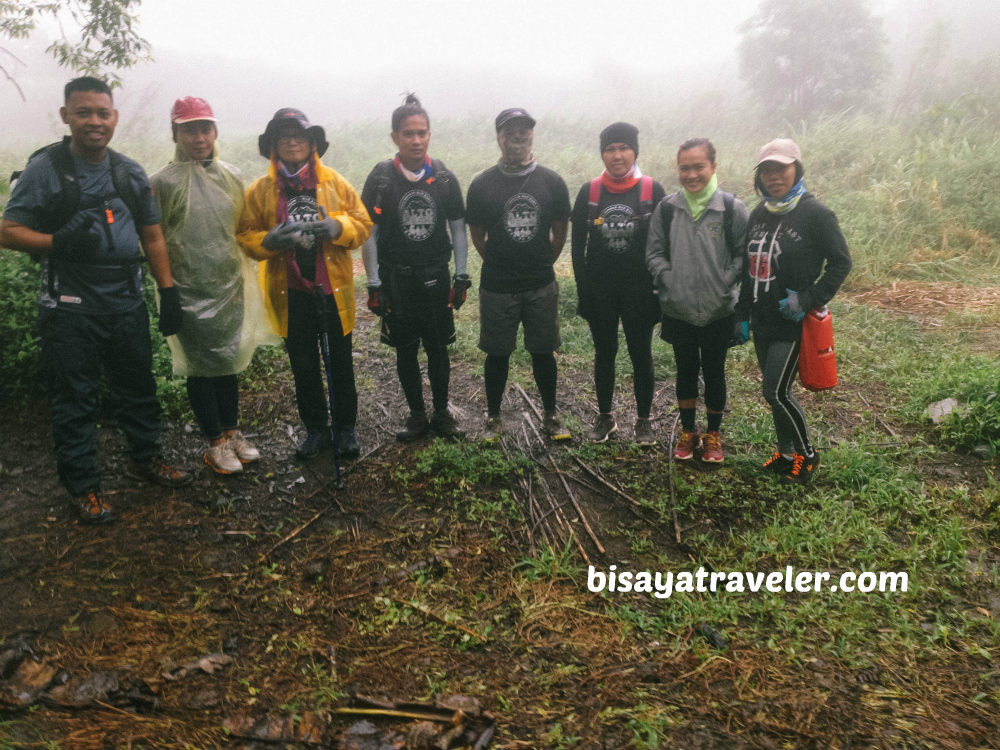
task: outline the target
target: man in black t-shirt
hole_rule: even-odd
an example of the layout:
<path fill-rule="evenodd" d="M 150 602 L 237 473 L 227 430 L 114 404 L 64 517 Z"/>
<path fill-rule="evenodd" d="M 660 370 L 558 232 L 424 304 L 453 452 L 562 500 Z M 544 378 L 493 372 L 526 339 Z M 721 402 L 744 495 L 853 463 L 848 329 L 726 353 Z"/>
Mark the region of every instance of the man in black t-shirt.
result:
<path fill-rule="evenodd" d="M 510 355 L 515 347 L 518 327 L 523 323 L 525 347 L 532 357 L 533 374 L 545 409 L 543 429 L 552 440 L 570 438 L 556 412 L 557 367 L 554 352 L 559 346 L 558 289 L 553 267 L 566 241 L 570 208 L 568 190 L 561 176 L 537 163 L 532 152 L 534 120 L 523 108 L 506 109 L 496 117 L 497 140 L 502 154 L 499 163 L 480 174 L 472 181 L 467 198 L 467 220 L 474 246 L 483 260 L 480 288 L 480 348 L 487 354 L 484 370 L 488 409 L 483 438 L 494 439 L 501 433 L 500 407 L 507 379 Z"/>
<path fill-rule="evenodd" d="M 153 375 L 148 316 L 142 292 L 140 243 L 160 291 L 160 332 L 171 336 L 180 329 L 180 306 L 160 225 L 160 215 L 146 176 L 139 164 L 108 149 L 118 118 L 108 86 L 98 79 L 83 76 L 67 83 L 61 115 L 72 135 L 34 155 L 16 183 L 0 223 L 0 245 L 31 254 L 43 262 L 39 320 L 43 363 L 49 384 L 54 438 L 59 476 L 83 522 L 99 524 L 113 521 L 116 517 L 101 489 L 101 474 L 97 458 L 96 426 L 102 369 L 106 372 L 129 448 L 134 474 L 166 486 L 177 487 L 191 482 L 191 475 L 164 463 L 160 455 L 160 412 Z"/>

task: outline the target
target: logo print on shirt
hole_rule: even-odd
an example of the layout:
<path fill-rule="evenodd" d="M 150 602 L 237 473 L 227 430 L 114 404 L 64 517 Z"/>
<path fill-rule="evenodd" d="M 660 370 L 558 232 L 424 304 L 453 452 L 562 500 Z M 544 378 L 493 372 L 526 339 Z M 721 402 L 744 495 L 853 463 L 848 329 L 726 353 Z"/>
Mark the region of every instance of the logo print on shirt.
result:
<path fill-rule="evenodd" d="M 317 203 L 313 196 L 305 194 L 291 196 L 288 201 L 288 207 L 289 223 L 308 223 L 315 222 L 320 220 Z M 304 232 L 300 242 L 304 249 L 310 249 L 317 245 L 315 237 L 311 232 Z"/>
<path fill-rule="evenodd" d="M 773 269 L 776 260 L 781 253 L 780 245 L 776 238 L 773 242 L 773 251 L 771 247 L 771 242 L 766 233 L 758 239 L 752 240 L 748 243 L 749 267 L 750 277 L 760 281 L 771 281 L 776 279 Z"/>
<path fill-rule="evenodd" d="M 524 244 L 530 242 L 537 236 L 539 227 L 539 205 L 536 199 L 529 194 L 519 193 L 510 198 L 505 204 L 502 220 L 507 235 L 515 242 Z"/>
<path fill-rule="evenodd" d="M 403 234 L 411 241 L 420 242 L 426 240 L 433 234 L 437 219 L 436 205 L 430 194 L 423 190 L 411 190 L 403 195 L 399 203 L 399 220 Z"/>
<path fill-rule="evenodd" d="M 603 221 L 600 228 L 601 235 L 609 251 L 614 254 L 621 254 L 627 252 L 635 231 L 635 224 L 633 211 L 630 207 L 623 204 L 614 204 L 605 208 L 601 214 Z"/>

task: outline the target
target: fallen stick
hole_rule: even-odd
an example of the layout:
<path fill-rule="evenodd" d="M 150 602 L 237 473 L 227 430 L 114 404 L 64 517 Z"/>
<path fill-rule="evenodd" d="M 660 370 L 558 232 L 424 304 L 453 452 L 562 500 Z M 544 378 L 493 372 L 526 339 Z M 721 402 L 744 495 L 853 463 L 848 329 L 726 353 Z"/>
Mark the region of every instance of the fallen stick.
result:
<path fill-rule="evenodd" d="M 458 623 L 449 621 L 430 610 L 414 602 L 410 602 L 399 599 L 395 597 L 386 597 L 398 604 L 410 607 L 420 612 L 426 616 L 436 620 L 448 626 L 456 628 L 469 635 L 476 638 L 485 644 L 488 638 Z"/>
<path fill-rule="evenodd" d="M 613 485 L 601 476 L 584 462 L 577 456 L 573 456 L 574 460 L 592 477 L 606 487 L 637 507 L 644 507 L 640 502 L 636 500 L 619 488 Z"/>
<path fill-rule="evenodd" d="M 322 509 L 314 514 L 311 518 L 289 533 L 270 548 L 259 557 L 258 562 L 261 562 L 266 559 L 278 548 L 300 533 L 325 513 L 326 509 Z"/>
<path fill-rule="evenodd" d="M 675 496 L 674 465 L 673 448 L 675 441 L 676 433 L 676 429 L 680 419 L 679 411 L 675 416 L 671 428 L 668 446 L 669 455 L 668 466 L 669 495 L 676 543 L 681 545 L 681 536 L 676 507 Z"/>

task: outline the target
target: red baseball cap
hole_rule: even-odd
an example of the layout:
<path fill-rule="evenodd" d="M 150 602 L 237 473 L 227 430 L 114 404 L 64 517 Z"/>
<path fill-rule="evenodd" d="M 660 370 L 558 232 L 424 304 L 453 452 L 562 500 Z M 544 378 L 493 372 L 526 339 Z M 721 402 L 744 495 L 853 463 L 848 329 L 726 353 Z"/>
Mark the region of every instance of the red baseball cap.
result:
<path fill-rule="evenodd" d="M 216 122 L 216 118 L 208 102 L 198 97 L 186 96 L 175 101 L 170 114 L 172 124 L 180 124 L 200 120 Z"/>

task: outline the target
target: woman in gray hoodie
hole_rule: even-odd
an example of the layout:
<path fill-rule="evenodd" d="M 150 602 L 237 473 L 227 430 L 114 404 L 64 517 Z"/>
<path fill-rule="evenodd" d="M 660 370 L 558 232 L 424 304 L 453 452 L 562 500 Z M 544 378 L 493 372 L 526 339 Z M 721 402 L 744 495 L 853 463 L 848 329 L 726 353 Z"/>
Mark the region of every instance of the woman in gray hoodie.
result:
<path fill-rule="evenodd" d="M 702 462 L 721 463 L 724 459 L 720 428 L 726 400 L 725 360 L 734 324 L 733 313 L 746 256 L 742 247 L 749 212 L 739 199 L 717 188 L 715 147 L 707 138 L 692 138 L 681 144 L 678 153 L 678 172 L 682 190 L 665 197 L 656 208 L 651 219 L 646 248 L 646 263 L 653 277 L 662 310 L 661 337 L 673 346 L 677 369 L 676 393 L 682 428 L 674 448 L 674 459 L 689 461 L 700 447 Z M 704 378 L 707 431 L 703 438 L 698 431 L 695 420 L 699 373 Z"/>

